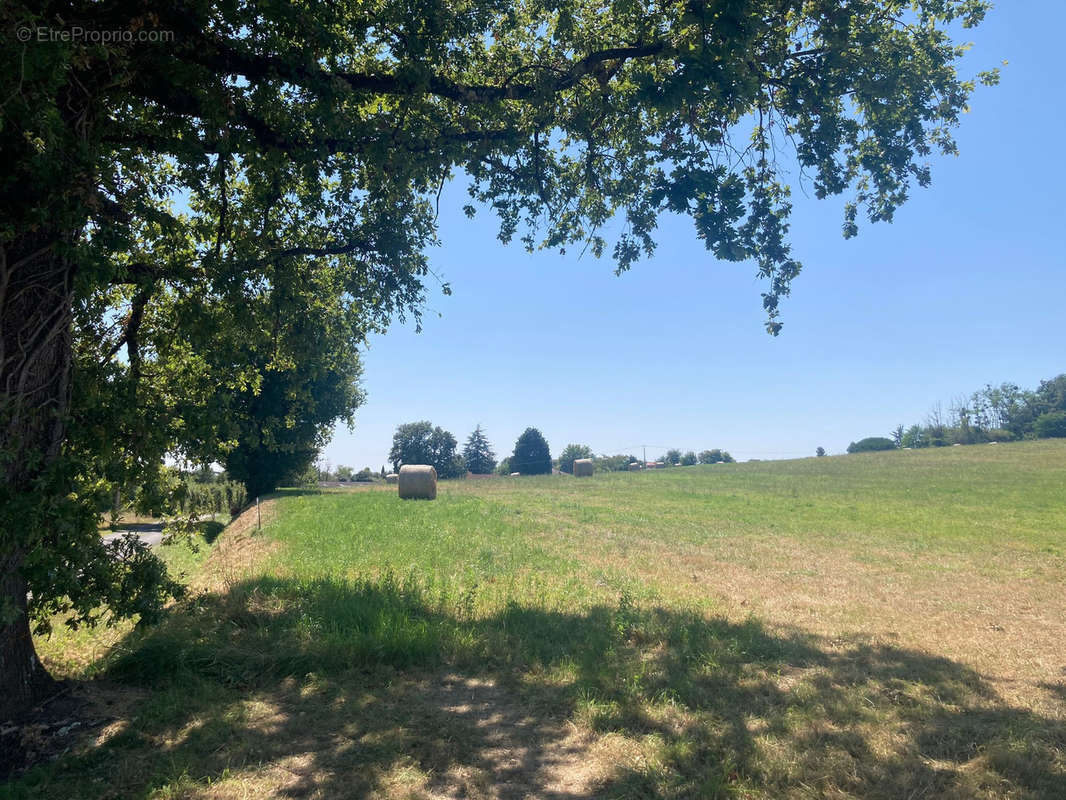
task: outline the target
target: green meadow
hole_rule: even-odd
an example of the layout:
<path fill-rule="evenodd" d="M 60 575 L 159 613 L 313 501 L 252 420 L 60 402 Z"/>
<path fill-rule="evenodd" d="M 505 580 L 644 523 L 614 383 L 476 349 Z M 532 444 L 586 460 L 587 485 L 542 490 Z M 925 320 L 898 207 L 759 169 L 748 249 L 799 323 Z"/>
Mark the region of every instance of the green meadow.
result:
<path fill-rule="evenodd" d="M 38 646 L 50 669 L 70 678 L 98 718 L 66 753 L 10 781 L 0 795 L 29 798 L 192 797 L 451 798 L 1064 798 L 1066 782 L 1066 441 L 1044 441 L 605 474 L 442 482 L 436 502 L 400 501 L 391 487 L 318 493 L 283 492 L 268 507 L 261 533 L 245 517 L 196 550 L 163 547 L 169 561 L 188 575 L 191 591 L 157 627 L 56 634 Z"/>

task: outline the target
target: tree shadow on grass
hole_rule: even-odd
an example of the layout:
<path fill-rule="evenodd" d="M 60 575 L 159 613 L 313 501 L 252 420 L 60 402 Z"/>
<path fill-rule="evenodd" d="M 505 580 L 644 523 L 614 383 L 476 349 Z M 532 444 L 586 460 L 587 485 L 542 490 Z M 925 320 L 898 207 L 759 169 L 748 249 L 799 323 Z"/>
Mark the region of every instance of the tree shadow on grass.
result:
<path fill-rule="evenodd" d="M 226 527 L 222 522 L 215 520 L 207 520 L 197 523 L 196 529 L 203 538 L 205 543 L 209 545 L 213 543 Z"/>
<path fill-rule="evenodd" d="M 476 597 L 411 578 L 400 581 L 388 575 L 373 581 L 257 579 L 187 601 L 157 628 L 126 641 L 109 666 L 109 680 L 150 689 L 148 700 L 107 741 L 30 772 L 13 786 L 16 796 L 88 797 L 209 794 L 239 780 L 244 793 L 290 797 L 694 798 L 699 797 L 996 797 L 1061 798 L 1066 795 L 1066 730 L 1062 722 L 1004 704 L 979 674 L 952 661 L 900 648 L 868 645 L 836 646 L 800 632 L 770 633 L 755 621 L 739 624 L 674 610 L 636 608 L 628 599 L 571 613 L 512 605 L 488 617 L 473 615 Z"/>

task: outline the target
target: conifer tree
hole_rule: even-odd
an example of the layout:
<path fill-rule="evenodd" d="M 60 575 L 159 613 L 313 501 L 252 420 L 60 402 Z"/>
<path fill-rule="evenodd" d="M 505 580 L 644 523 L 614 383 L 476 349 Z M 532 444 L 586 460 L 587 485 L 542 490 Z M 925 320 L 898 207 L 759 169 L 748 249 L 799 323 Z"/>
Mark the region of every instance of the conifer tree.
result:
<path fill-rule="evenodd" d="M 463 459 L 469 472 L 475 474 L 491 474 L 496 468 L 495 454 L 492 449 L 488 440 L 479 424 L 468 438 L 463 451 Z"/>

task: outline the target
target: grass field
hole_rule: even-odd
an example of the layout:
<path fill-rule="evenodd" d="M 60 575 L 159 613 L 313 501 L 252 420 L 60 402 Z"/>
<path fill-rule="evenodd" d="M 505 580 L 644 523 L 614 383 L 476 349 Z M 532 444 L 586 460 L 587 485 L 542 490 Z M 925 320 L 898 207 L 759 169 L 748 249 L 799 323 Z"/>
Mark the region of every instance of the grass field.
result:
<path fill-rule="evenodd" d="M 16 797 L 751 798 L 1066 798 L 1066 442 L 1050 441 L 600 475 L 584 480 L 564 476 L 443 483 L 436 502 L 402 502 L 388 489 L 352 493 L 284 494 L 274 501 L 260 536 L 239 523 L 195 556 L 181 555 L 195 590 L 155 629 L 60 637 L 39 645 L 53 670 L 87 681 L 82 689 L 101 721 L 66 756 L 26 773 L 0 791 Z"/>

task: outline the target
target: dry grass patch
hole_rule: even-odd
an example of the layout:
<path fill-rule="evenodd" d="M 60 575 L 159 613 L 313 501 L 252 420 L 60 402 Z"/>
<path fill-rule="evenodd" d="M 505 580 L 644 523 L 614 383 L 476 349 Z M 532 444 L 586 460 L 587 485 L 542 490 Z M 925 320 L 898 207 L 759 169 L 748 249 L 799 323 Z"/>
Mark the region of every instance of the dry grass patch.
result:
<path fill-rule="evenodd" d="M 192 578 L 189 587 L 195 591 L 218 591 L 234 584 L 253 571 L 280 548 L 280 544 L 259 530 L 260 520 L 263 527 L 270 526 L 278 517 L 277 497 L 261 502 L 258 509 L 253 505 L 232 521 L 217 539 L 210 555 L 202 567 Z"/>
<path fill-rule="evenodd" d="M 825 638 L 854 642 L 868 641 L 912 647 L 962 661 L 983 673 L 1012 702 L 1054 715 L 1064 715 L 1063 697 L 1047 685 L 1066 685 L 1066 664 L 1062 656 L 1062 643 L 1066 636 L 1066 593 L 1053 590 L 1046 579 L 982 575 L 974 562 L 967 568 L 954 559 L 950 569 L 938 570 L 929 560 L 915 554 L 899 554 L 894 561 L 882 558 L 857 560 L 848 553 L 781 537 L 771 542 L 730 540 L 706 546 L 684 545 L 669 546 L 658 541 L 628 542 L 624 551 L 609 547 L 574 548 L 574 553 L 592 568 L 635 575 L 666 602 L 708 607 L 738 622 L 754 614 L 776 626 L 800 629 Z"/>

